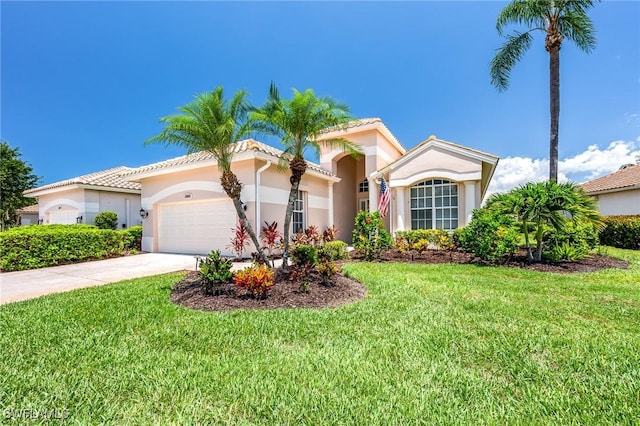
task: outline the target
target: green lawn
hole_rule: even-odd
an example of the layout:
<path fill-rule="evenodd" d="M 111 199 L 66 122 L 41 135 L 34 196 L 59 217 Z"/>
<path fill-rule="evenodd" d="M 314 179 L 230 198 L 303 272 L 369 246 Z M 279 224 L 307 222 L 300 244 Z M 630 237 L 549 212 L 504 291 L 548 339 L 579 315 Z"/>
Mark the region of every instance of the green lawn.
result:
<path fill-rule="evenodd" d="M 499 268 L 464 265 L 347 264 L 344 271 L 367 284 L 368 294 L 363 301 L 336 309 L 311 310 L 245 311 L 207 314 L 174 306 L 167 300 L 172 284 L 181 277 L 177 274 L 138 279 L 0 307 L 0 410 L 0 424 L 16 409 L 68 410 L 67 422 L 81 424 L 441 424 L 640 424 L 640 252 L 613 250 L 609 251 L 632 262 L 631 269 L 568 276 Z"/>

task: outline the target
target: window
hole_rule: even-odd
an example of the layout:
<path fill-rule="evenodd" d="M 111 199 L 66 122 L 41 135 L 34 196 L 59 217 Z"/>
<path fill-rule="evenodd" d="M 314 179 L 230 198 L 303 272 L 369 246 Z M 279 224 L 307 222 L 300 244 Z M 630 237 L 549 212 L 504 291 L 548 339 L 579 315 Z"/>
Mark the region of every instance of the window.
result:
<path fill-rule="evenodd" d="M 369 192 L 369 182 L 367 178 L 364 179 L 364 180 L 359 183 L 359 187 L 358 189 L 359 193 Z"/>
<path fill-rule="evenodd" d="M 419 183 L 411 188 L 411 225 L 412 229 L 438 229 L 453 230 L 458 227 L 458 185 L 447 180 L 435 179 Z"/>
<path fill-rule="evenodd" d="M 295 234 L 300 230 L 304 231 L 305 227 L 304 218 L 304 195 L 302 191 L 298 191 L 294 205 L 292 219 L 293 234 Z"/>
<path fill-rule="evenodd" d="M 359 202 L 359 210 L 362 211 L 369 211 L 369 199 L 360 199 Z"/>

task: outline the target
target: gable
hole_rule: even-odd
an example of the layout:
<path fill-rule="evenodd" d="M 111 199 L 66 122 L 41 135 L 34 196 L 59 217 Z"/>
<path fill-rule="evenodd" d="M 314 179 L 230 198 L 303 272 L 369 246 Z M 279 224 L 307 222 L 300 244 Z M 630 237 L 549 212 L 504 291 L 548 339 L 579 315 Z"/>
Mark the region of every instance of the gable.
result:
<path fill-rule="evenodd" d="M 404 181 L 409 184 L 431 177 L 446 177 L 457 181 L 461 180 L 480 179 L 482 168 L 482 162 L 477 159 L 473 159 L 457 153 L 449 151 L 440 147 L 433 146 L 428 148 L 404 162 L 400 163 L 391 171 L 391 179 L 395 181 L 400 180 Z"/>

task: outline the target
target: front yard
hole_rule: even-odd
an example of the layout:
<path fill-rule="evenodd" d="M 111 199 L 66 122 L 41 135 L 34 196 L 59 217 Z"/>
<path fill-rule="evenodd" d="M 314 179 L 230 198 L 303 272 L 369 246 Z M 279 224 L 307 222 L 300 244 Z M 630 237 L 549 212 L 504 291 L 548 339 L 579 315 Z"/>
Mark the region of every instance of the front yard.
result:
<path fill-rule="evenodd" d="M 316 310 L 290 309 L 266 311 L 198 312 L 169 303 L 170 288 L 184 275 L 172 274 L 122 282 L 0 307 L 0 347 L 0 397 L 3 419 L 20 417 L 24 409 L 39 413 L 64 413 L 71 423 L 146 424 L 417 424 L 463 423 L 468 424 L 638 424 L 640 414 L 640 252 L 609 249 L 611 254 L 629 260 L 631 269 L 560 275 L 518 269 L 461 265 L 427 265 L 355 263 L 345 265 L 344 272 L 366 284 L 368 295 L 359 302 L 333 309 Z"/>

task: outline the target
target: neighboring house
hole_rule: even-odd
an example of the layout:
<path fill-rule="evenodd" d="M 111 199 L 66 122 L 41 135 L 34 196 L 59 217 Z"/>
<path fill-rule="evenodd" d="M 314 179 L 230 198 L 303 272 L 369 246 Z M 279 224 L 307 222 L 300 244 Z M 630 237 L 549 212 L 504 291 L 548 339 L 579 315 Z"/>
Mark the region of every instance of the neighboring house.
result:
<path fill-rule="evenodd" d="M 313 224 L 321 230 L 334 224 L 339 230 L 338 238 L 350 243 L 355 215 L 362 209 L 377 210 L 380 178 L 384 176 L 391 190 L 391 205 L 385 222 L 390 231 L 424 228 L 440 228 L 451 230 L 466 225 L 470 219 L 472 210 L 480 206 L 498 161 L 495 156 L 438 139 L 433 136 L 408 152 L 378 118 L 357 120 L 339 129 L 328 129 L 319 140 L 337 136 L 347 138 L 362 145 L 365 154 L 356 159 L 339 150 L 321 150 L 321 165 L 310 162 L 300 185 L 300 190 L 293 214 L 292 233 Z M 200 152 L 122 172 L 122 179 L 140 184 L 142 189 L 142 206 L 144 213 L 142 251 L 205 254 L 212 249 L 219 249 L 224 255 L 230 255 L 229 242 L 237 220 L 235 209 L 219 183 L 220 176 L 215 158 L 209 152 Z M 250 222 L 258 234 L 264 222 L 278 221 L 281 231 L 290 187 L 288 168 L 284 173 L 276 167 L 283 151 L 250 139 L 235 143 L 232 169 L 244 185 L 241 196 Z"/>
<path fill-rule="evenodd" d="M 120 174 L 131 169 L 123 166 L 110 169 L 46 185 L 25 191 L 24 195 L 28 197 L 34 197 L 38 200 L 39 212 L 39 219 L 42 224 L 69 224 L 82 223 L 93 224 L 97 214 L 104 211 L 114 211 L 118 214 L 119 227 L 124 228 L 141 223 L 139 212 L 141 207 L 140 200 L 140 184 L 122 179 Z"/>
<path fill-rule="evenodd" d="M 18 224 L 23 225 L 38 224 L 39 216 L 39 207 L 37 204 L 29 206 L 16 210 L 18 216 Z"/>
<path fill-rule="evenodd" d="M 596 198 L 598 205 L 598 209 L 602 215 L 640 215 L 640 162 L 609 174 L 581 184 L 581 187 L 589 194 Z"/>

